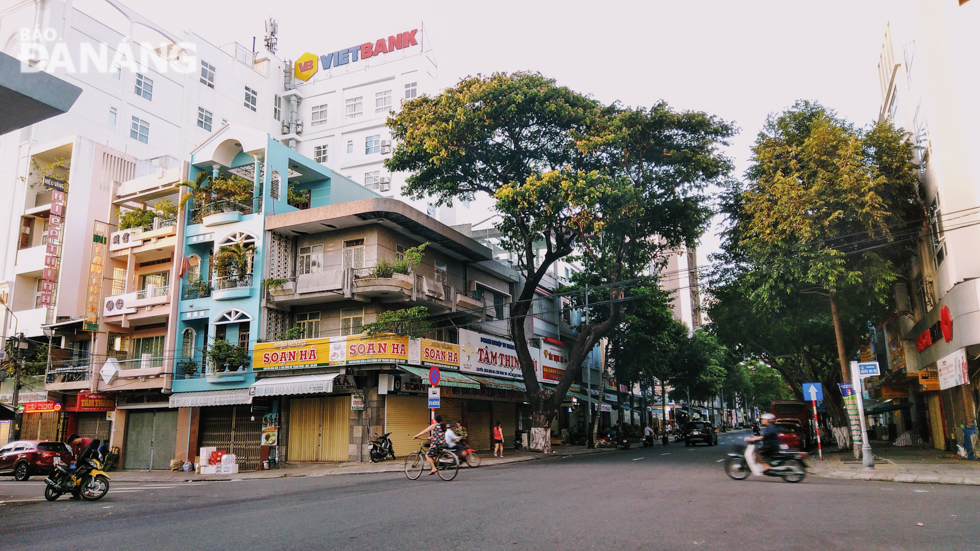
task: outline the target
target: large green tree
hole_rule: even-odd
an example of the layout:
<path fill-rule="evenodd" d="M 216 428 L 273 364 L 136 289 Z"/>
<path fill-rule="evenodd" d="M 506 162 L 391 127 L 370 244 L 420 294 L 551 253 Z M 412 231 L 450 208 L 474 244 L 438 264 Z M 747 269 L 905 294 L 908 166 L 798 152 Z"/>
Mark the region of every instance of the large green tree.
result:
<path fill-rule="evenodd" d="M 520 294 L 511 305 L 509 323 L 532 410 L 532 437 L 540 443 L 590 349 L 619 324 L 623 313 L 623 288 L 617 286 L 645 272 L 654 260 L 683 244 L 692 245 L 707 226 L 711 212 L 703 189 L 729 173 L 732 164 L 717 150 L 735 130 L 730 124 L 699 112 L 678 112 L 661 103 L 648 110 L 605 106 L 537 74 L 519 73 L 468 78 L 436 97 L 423 97 L 407 102 L 387 123 L 398 145 L 386 165 L 390 170 L 410 172 L 405 192 L 416 197 L 435 197 L 438 202 L 449 204 L 456 199 L 471 199 L 478 191 L 490 195 L 503 219 L 499 226 L 504 247 L 516 253 L 523 282 Z M 541 386 L 536 379 L 524 323 L 538 287 L 553 263 L 577 250 L 593 285 L 609 286 L 612 305 L 605 317 L 590 317 L 571 346 L 567 371 L 553 392 Z"/>

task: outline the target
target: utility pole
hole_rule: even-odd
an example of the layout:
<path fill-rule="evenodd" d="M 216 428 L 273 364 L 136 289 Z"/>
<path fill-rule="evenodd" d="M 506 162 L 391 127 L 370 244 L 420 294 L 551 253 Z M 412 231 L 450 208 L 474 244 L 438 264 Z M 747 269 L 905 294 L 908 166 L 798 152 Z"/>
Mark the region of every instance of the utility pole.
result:
<path fill-rule="evenodd" d="M 21 428 L 23 416 L 22 412 L 18 411 L 19 397 L 24 359 L 23 354 L 23 350 L 27 348 L 27 342 L 23 333 L 17 333 L 15 351 L 17 356 L 15 359 L 15 371 L 14 386 L 12 394 L 12 404 L 15 413 L 13 429 L 10 432 L 10 437 L 7 441 L 15 441 L 20 439 Z"/>

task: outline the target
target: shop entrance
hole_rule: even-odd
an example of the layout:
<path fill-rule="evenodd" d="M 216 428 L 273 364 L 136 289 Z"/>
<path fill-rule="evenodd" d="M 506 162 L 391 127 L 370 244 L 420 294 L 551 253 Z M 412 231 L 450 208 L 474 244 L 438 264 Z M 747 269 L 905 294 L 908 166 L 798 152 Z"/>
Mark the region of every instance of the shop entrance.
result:
<path fill-rule="evenodd" d="M 124 465 L 126 469 L 155 470 L 169 470 L 171 461 L 174 457 L 177 425 L 177 410 L 129 410 L 126 415 L 126 433 Z M 81 433 L 81 418 L 79 428 Z"/>
<path fill-rule="evenodd" d="M 38 413 L 24 414 L 22 418 L 20 438 L 24 440 L 48 440 L 53 441 L 58 439 L 59 417 L 59 412 L 48 412 L 46 413 Z"/>
<path fill-rule="evenodd" d="M 240 406 L 201 407 L 200 436 L 200 447 L 214 447 L 236 456 L 236 460 L 241 470 L 253 470 L 259 465 L 261 449 L 261 415 L 253 414 L 251 406 L 244 405 Z"/>
<path fill-rule="evenodd" d="M 80 436 L 94 439 L 98 439 L 105 443 L 109 442 L 111 426 L 111 421 L 107 420 L 105 411 L 97 413 L 78 413 L 78 421 L 77 432 Z"/>
<path fill-rule="evenodd" d="M 318 462 L 323 461 L 347 461 L 349 457 L 349 439 L 350 396 L 345 396 L 291 399 L 289 409 L 289 460 Z"/>

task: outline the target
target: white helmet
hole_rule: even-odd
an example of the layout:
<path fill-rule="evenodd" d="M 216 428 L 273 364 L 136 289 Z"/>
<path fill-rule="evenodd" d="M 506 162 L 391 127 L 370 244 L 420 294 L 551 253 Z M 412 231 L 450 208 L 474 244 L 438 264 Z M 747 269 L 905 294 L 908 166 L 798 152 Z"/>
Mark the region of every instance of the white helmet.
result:
<path fill-rule="evenodd" d="M 766 420 L 773 421 L 776 419 L 775 415 L 774 415 L 770 413 L 766 413 L 761 416 L 761 420 Z"/>

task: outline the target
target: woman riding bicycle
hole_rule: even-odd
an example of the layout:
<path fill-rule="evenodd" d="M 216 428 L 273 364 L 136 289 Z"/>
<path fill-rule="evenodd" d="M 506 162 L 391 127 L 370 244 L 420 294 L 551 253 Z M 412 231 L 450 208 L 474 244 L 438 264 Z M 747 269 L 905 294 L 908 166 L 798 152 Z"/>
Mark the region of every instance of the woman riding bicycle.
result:
<path fill-rule="evenodd" d="M 429 476 L 438 473 L 436 466 L 435 460 L 439 453 L 444 450 L 446 446 L 445 435 L 445 425 L 443 424 L 441 415 L 436 415 L 435 422 L 418 434 L 412 438 L 417 439 L 424 435 L 429 434 L 430 445 L 426 455 L 426 460 L 430 467 Z"/>

